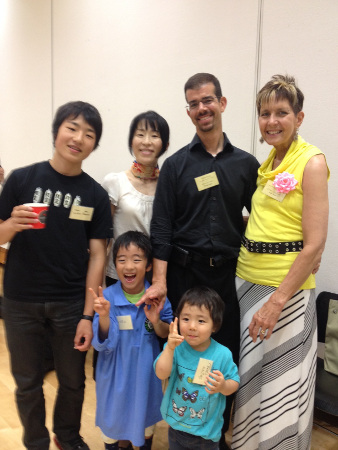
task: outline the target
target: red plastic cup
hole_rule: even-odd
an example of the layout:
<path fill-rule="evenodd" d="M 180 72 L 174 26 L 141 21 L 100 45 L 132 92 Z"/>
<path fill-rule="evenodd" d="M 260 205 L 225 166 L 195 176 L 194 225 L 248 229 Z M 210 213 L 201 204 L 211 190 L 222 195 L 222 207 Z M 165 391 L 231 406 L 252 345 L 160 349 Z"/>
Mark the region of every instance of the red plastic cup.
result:
<path fill-rule="evenodd" d="M 47 216 L 49 207 L 49 205 L 41 203 L 25 203 L 25 206 L 31 207 L 35 213 L 39 214 L 38 215 L 37 220 L 38 218 L 39 222 L 31 224 L 34 229 L 42 229 L 46 227 Z"/>

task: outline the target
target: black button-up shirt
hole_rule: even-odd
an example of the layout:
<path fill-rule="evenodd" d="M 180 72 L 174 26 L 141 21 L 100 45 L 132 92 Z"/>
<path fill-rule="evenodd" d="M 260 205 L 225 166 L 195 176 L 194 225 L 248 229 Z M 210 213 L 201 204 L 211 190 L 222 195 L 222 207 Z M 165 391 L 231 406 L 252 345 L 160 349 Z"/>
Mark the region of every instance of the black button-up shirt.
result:
<path fill-rule="evenodd" d="M 243 206 L 251 211 L 251 197 L 256 188 L 257 171 L 259 164 L 255 157 L 248 153 L 233 146 L 224 133 L 224 146 L 222 151 L 215 156 L 209 154 L 196 134 L 191 143 L 166 159 L 161 169 L 154 202 L 151 226 L 151 235 L 154 257 L 161 260 L 169 260 L 173 244 L 208 257 L 222 255 L 228 258 L 237 258 L 244 229 L 242 215 Z M 199 192 L 194 178 L 210 173 L 215 171 L 220 184 Z"/>

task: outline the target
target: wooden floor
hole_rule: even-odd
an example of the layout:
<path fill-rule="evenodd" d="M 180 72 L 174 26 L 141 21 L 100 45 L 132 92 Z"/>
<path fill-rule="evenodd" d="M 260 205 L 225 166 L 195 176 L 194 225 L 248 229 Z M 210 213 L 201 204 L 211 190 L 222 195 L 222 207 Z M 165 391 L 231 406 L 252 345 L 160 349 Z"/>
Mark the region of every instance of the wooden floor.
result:
<path fill-rule="evenodd" d="M 3 320 L 0 319 L 0 434 L 0 450 L 18 450 L 25 449 L 21 441 L 22 430 L 15 406 L 14 395 L 15 386 L 9 368 L 8 354 L 5 342 Z M 81 433 L 91 450 L 103 450 L 104 448 L 100 436 L 100 432 L 95 426 L 95 386 L 92 376 L 92 352 L 89 352 L 87 357 L 86 368 L 87 377 L 85 399 L 82 418 L 82 426 Z M 313 430 L 311 450 L 338 450 L 338 438 L 329 432 L 322 429 L 315 424 Z M 52 413 L 57 384 L 55 372 L 51 372 L 46 376 L 44 388 L 47 408 L 47 425 L 50 431 L 52 428 Z M 167 427 L 166 423 L 162 421 L 157 425 L 153 443 L 152 450 L 168 450 L 167 431 Z M 323 425 L 327 425 L 323 417 L 314 419 Z M 331 426 L 331 430 L 338 432 L 338 423 L 337 426 Z M 53 442 L 50 447 L 50 450 L 58 450 Z M 230 435 L 226 438 L 230 442 Z"/>

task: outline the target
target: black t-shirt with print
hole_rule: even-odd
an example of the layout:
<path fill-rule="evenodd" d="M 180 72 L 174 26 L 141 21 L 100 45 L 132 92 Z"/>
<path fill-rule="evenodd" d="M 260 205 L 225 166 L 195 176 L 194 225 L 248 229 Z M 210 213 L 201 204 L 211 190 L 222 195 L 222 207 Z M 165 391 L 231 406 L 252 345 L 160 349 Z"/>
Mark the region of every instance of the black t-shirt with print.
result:
<path fill-rule="evenodd" d="M 0 219 L 4 221 L 9 218 L 14 207 L 25 203 L 42 202 L 50 205 L 45 229 L 27 230 L 17 233 L 10 245 L 4 276 L 4 293 L 7 298 L 19 301 L 32 301 L 37 302 L 79 300 L 85 298 L 85 285 L 89 254 L 89 239 L 104 239 L 112 237 L 112 225 L 109 199 L 105 190 L 92 178 L 84 172 L 77 176 L 64 176 L 53 169 L 49 163 L 45 161 L 13 171 L 7 180 L 0 197 Z M 92 220 L 77 220 L 69 218 L 72 204 L 83 206 L 93 211 Z"/>

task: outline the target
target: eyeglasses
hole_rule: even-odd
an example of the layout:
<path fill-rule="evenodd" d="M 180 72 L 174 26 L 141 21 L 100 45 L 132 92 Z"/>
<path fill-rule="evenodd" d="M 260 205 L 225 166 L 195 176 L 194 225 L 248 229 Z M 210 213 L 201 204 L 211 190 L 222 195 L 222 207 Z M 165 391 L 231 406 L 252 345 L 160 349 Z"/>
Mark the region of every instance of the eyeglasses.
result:
<path fill-rule="evenodd" d="M 220 97 L 214 96 L 203 97 L 200 101 L 190 101 L 186 107 L 187 110 L 191 111 L 199 107 L 199 106 L 201 102 L 204 106 L 208 106 L 210 105 L 217 99 L 219 100 Z"/>

